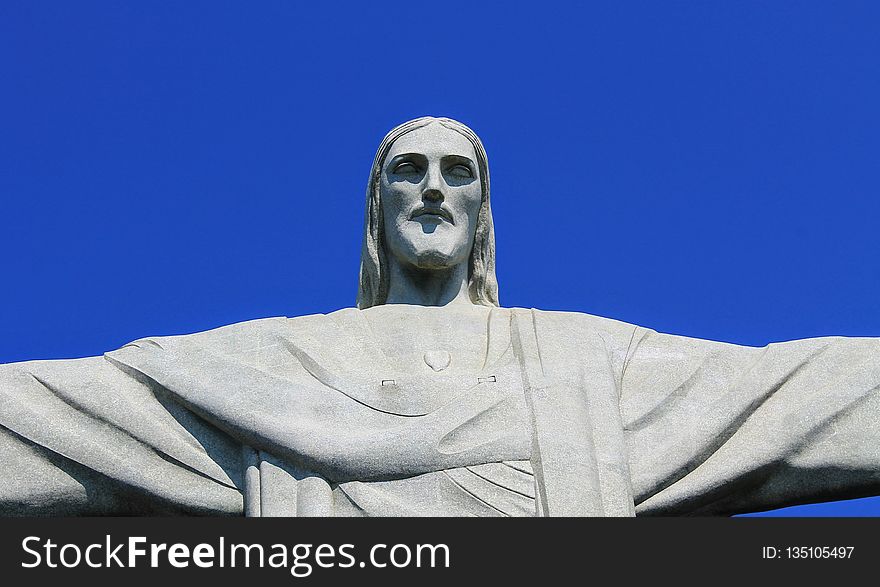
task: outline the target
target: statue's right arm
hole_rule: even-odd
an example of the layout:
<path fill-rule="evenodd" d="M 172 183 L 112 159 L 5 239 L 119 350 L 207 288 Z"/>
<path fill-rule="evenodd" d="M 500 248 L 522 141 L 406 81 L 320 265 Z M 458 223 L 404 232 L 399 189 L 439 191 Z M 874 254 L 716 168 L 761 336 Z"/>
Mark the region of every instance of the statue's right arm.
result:
<path fill-rule="evenodd" d="M 0 453 L 4 467 L 0 468 L 0 515 L 89 515 L 137 513 L 176 514 L 240 515 L 242 511 L 240 445 L 165 395 L 161 388 L 106 356 L 72 360 L 38 361 L 0 365 Z"/>

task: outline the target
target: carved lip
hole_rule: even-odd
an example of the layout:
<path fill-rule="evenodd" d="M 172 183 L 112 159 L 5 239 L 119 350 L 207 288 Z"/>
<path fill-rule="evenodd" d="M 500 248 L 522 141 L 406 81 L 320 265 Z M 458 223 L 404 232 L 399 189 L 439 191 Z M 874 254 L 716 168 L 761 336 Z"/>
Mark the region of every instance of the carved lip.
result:
<path fill-rule="evenodd" d="M 425 216 L 436 218 L 448 221 L 449 223 L 454 224 L 453 218 L 450 212 L 441 207 L 432 207 L 422 206 L 413 211 L 410 217 L 411 221 Z"/>

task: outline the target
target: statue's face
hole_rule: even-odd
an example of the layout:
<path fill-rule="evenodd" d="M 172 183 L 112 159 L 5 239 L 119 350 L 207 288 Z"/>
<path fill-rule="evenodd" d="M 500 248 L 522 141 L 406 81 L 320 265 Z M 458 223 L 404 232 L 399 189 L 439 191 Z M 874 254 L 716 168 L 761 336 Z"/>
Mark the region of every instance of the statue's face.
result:
<path fill-rule="evenodd" d="M 404 134 L 394 142 L 384 162 L 380 182 L 380 195 L 384 224 L 386 250 L 403 264 L 424 269 L 443 269 L 452 267 L 468 260 L 472 248 L 481 201 L 481 184 L 476 154 L 470 141 L 461 134 L 436 122 Z"/>

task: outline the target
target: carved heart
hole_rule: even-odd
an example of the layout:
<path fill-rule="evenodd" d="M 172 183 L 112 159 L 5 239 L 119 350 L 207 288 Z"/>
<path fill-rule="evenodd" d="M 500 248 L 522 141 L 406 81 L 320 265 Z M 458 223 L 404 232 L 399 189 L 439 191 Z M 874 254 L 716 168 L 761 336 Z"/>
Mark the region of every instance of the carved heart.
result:
<path fill-rule="evenodd" d="M 424 362 L 436 372 L 442 371 L 448 367 L 452 358 L 448 352 L 440 350 L 441 351 L 429 351 L 424 354 Z"/>

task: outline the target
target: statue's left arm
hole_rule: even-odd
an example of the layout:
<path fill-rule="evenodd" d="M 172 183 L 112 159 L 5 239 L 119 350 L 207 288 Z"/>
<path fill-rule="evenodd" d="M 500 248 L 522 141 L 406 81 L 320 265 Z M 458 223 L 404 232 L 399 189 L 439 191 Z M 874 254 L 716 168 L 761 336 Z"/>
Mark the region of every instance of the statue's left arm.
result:
<path fill-rule="evenodd" d="M 713 515 L 752 511 L 802 503 L 880 495 L 880 339 L 831 337 L 770 344 L 762 349 L 662 334 L 640 328 L 636 329 L 622 365 L 620 399 L 637 513 L 641 515 Z"/>

